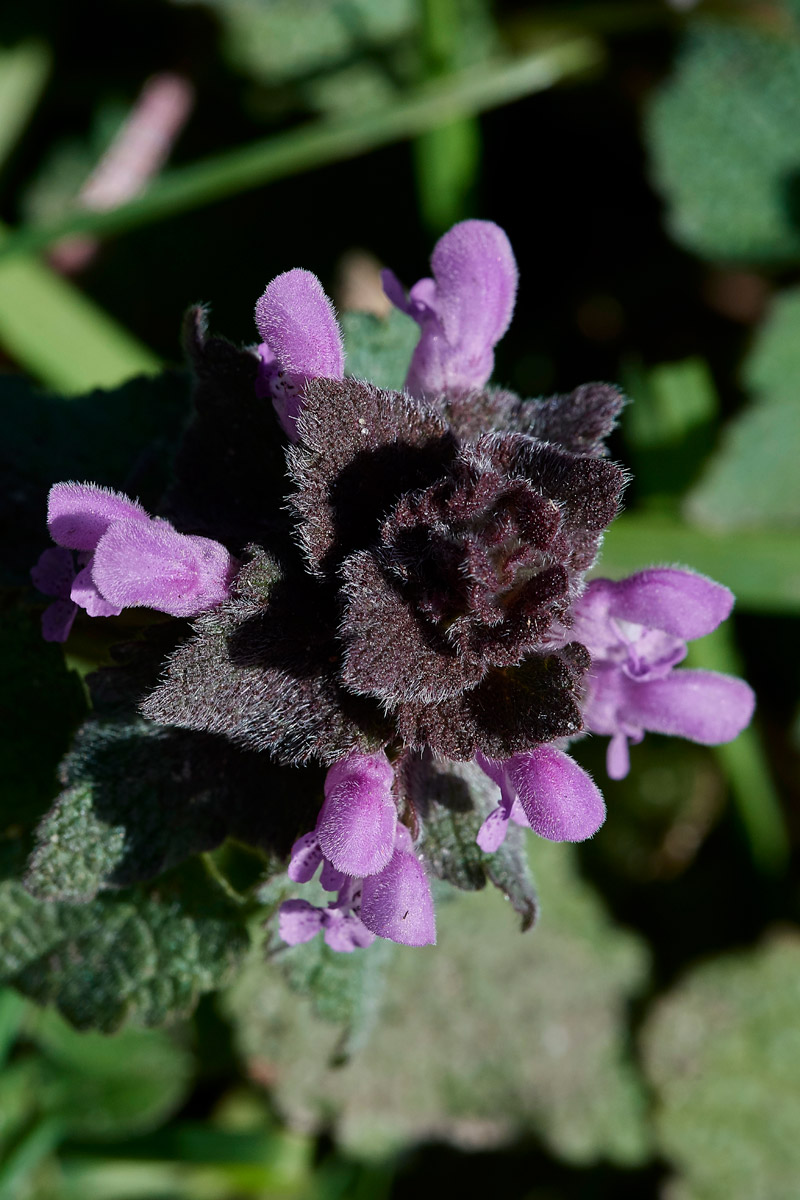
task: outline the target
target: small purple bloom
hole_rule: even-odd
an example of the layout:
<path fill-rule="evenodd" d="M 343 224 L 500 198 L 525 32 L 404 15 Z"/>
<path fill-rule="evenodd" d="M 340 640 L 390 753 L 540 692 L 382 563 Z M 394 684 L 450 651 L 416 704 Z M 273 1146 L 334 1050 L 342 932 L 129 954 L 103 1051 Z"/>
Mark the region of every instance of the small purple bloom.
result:
<path fill-rule="evenodd" d="M 606 761 L 610 778 L 623 779 L 629 771 L 628 742 L 640 743 L 646 731 L 679 736 L 708 745 L 730 742 L 748 725 L 754 709 L 754 693 L 744 681 L 710 671 L 686 669 L 676 672 L 672 669 L 687 655 L 686 641 L 710 633 L 730 614 L 734 598 L 727 588 L 689 570 L 674 568 L 651 568 L 618 582 L 602 579 L 592 581 L 574 609 L 575 620 L 569 635 L 578 638 L 588 647 L 593 659 L 584 714 L 586 727 L 592 732 L 611 737 Z"/>
<path fill-rule="evenodd" d="M 417 398 L 446 391 L 456 392 L 482 388 L 491 376 L 494 363 L 494 347 L 508 328 L 515 303 L 517 283 L 517 266 L 506 234 L 493 222 L 469 220 L 457 224 L 438 241 L 431 258 L 433 277 L 417 281 L 406 298 L 404 287 L 390 270 L 383 273 L 384 290 L 391 302 L 418 322 L 422 332 L 414 353 L 406 381 L 407 390 Z"/>
<path fill-rule="evenodd" d="M 479 754 L 477 758 L 478 764 L 501 789 L 501 803 L 485 820 L 477 836 L 478 845 L 486 852 L 494 852 L 505 839 L 509 819 L 528 826 L 538 835 L 552 841 L 582 841 L 592 836 L 604 822 L 606 813 L 602 794 L 586 771 L 564 752 L 548 744 L 515 755 L 503 762 L 492 761 Z"/>
<path fill-rule="evenodd" d="M 279 935 L 283 941 L 292 946 L 309 941 L 322 929 L 326 944 L 335 951 L 348 953 L 369 946 L 375 939 L 375 935 L 364 926 L 359 915 L 361 900 L 361 880 L 348 880 L 339 892 L 337 899 L 324 908 L 317 907 L 302 899 L 294 899 L 283 902 L 279 909 Z"/>
<path fill-rule="evenodd" d="M 124 607 L 145 606 L 180 617 L 192 616 L 211 608 L 229 596 L 229 586 L 238 565 L 224 546 L 210 539 L 178 533 L 169 522 L 151 518 L 141 506 L 124 495 L 93 484 L 59 483 L 51 489 L 48 502 L 48 524 L 52 537 L 65 551 L 76 550 L 81 569 L 73 578 L 68 595 L 71 601 L 92 616 L 117 616 Z M 65 617 L 51 632 L 63 633 L 63 641 L 69 631 Z M 44 582 L 51 582 L 48 565 L 55 561 L 47 559 Z M 57 596 L 65 601 L 63 577 Z M 41 571 L 33 581 L 40 586 Z M 65 571 L 66 560 L 58 560 Z"/>
<path fill-rule="evenodd" d="M 424 868 L 413 852 L 410 836 L 404 826 L 398 825 L 397 843 L 390 862 L 382 871 L 363 880 L 360 917 L 365 926 L 375 934 L 404 945 L 415 946 L 435 944 L 436 938 L 434 906 L 429 882 Z"/>
<path fill-rule="evenodd" d="M 282 427 L 293 442 L 297 440 L 296 421 L 302 407 L 302 391 L 308 380 L 316 378 L 342 379 L 344 372 L 344 355 L 342 339 L 333 306 L 315 275 L 307 270 L 293 269 L 278 276 L 270 283 L 256 305 L 255 316 L 262 343 L 259 347 L 260 367 L 256 390 L 260 396 L 271 398 Z"/>
<path fill-rule="evenodd" d="M 392 794 L 393 770 L 385 754 L 380 753 L 372 755 L 353 754 L 330 768 L 325 781 L 325 799 L 316 827 L 321 852 L 335 869 L 349 875 L 363 877 L 375 874 L 387 865 L 393 854 L 397 821 L 396 808 Z"/>
<path fill-rule="evenodd" d="M 55 597 L 54 601 L 44 611 L 41 619 L 43 640 L 54 642 L 65 642 L 71 630 L 78 606 L 71 598 L 71 591 L 76 574 L 73 552 L 61 547 L 51 547 L 43 552 L 30 573 L 35 587 L 45 595 Z"/>

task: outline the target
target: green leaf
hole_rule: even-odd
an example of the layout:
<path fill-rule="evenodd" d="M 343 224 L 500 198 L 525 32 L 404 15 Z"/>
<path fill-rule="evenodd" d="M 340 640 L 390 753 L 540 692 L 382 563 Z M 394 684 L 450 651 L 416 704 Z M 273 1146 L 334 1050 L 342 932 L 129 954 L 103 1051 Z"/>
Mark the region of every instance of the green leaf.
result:
<path fill-rule="evenodd" d="M 413 352 L 419 338 L 419 326 L 402 312 L 393 308 L 385 320 L 369 313 L 349 312 L 342 314 L 341 321 L 346 353 L 346 372 L 348 376 L 371 381 L 378 387 L 398 391 L 402 390 Z"/>
<path fill-rule="evenodd" d="M 113 387 L 140 373 L 156 374 L 161 365 L 158 358 L 76 287 L 38 260 L 23 255 L 0 262 L 0 343 L 15 361 L 46 385 L 67 393 L 79 393 L 93 387 Z M 6 239 L 8 231 L 0 225 L 0 247 Z"/>
<path fill-rule="evenodd" d="M 687 500 L 687 511 L 694 520 L 710 528 L 724 530 L 783 526 L 795 529 L 800 521 L 800 474 L 796 468 L 800 455 L 800 404 L 797 397 L 800 386 L 800 289 L 792 289 L 779 296 L 743 368 L 743 379 L 754 394 L 752 403 L 727 425 L 719 448 L 707 464 L 705 473 Z"/>
<path fill-rule="evenodd" d="M 154 1026 L 191 1012 L 200 994 L 228 982 L 249 941 L 236 913 L 208 904 L 196 909 L 182 895 L 132 894 L 75 906 L 34 900 L 20 885 L 10 881 L 0 885 L 0 982 L 9 982 L 41 1004 L 54 1004 L 76 1028 L 112 1032 L 127 1021 Z"/>
<path fill-rule="evenodd" d="M 41 42 L 27 41 L 10 48 L 0 48 L 0 166 L 4 163 L 14 148 L 40 98 L 50 69 L 51 59 L 48 47 Z"/>
<path fill-rule="evenodd" d="M 534 1132 L 555 1154 L 577 1164 L 608 1158 L 621 1163 L 640 1163 L 647 1155 L 646 1100 L 627 1050 L 626 1010 L 631 998 L 645 983 L 648 957 L 639 939 L 613 925 L 590 888 L 577 875 L 572 847 L 531 839 L 531 855 L 544 899 L 542 919 L 534 932 L 521 936 L 501 897 L 491 888 L 475 893 L 452 892 L 438 906 L 438 946 L 420 949 L 396 947 L 388 973 L 384 1010 L 367 1050 L 333 1071 L 328 1067 L 337 1045 L 337 1031 L 314 1019 L 311 1002 L 288 991 L 268 968 L 253 962 L 226 999 L 245 1058 L 270 1062 L 277 1078 L 275 1101 L 291 1121 L 315 1119 L 321 1129 L 336 1114 L 338 1136 L 347 1150 L 374 1155 L 429 1137 L 467 1139 L 479 1123 L 483 1143 L 501 1144 Z"/>
<path fill-rule="evenodd" d="M 655 1121 L 660 1148 L 680 1174 L 668 1193 L 677 1200 L 750 1200 L 757 1196 L 789 1200 L 795 1195 L 800 1174 L 800 1096 L 797 1086 L 800 1058 L 800 939 L 795 930 L 778 936 L 756 950 L 722 956 L 691 971 L 672 991 L 657 1003 L 644 1028 L 642 1040 L 645 1069 L 655 1096 Z"/>
<path fill-rule="evenodd" d="M 796 133 L 800 115 L 800 40 L 784 32 L 709 22 L 692 26 L 678 60 L 674 74 L 658 94 L 649 114 L 648 127 L 655 180 L 669 203 L 668 223 L 677 241 L 704 257 L 750 262 L 797 262 L 800 258 L 800 225 L 798 219 L 800 156 Z"/>
<path fill-rule="evenodd" d="M 67 786 L 36 832 L 37 844 L 27 870 L 26 885 L 39 899 L 78 902 L 92 899 L 100 889 L 127 887 L 154 878 L 193 855 L 217 847 L 228 835 L 268 848 L 285 819 L 286 797 L 300 791 L 298 773 L 271 764 L 262 754 L 242 750 L 220 737 L 158 726 L 135 717 L 115 720 L 91 720 L 83 726 L 61 770 Z M 285 838 L 290 841 L 296 815 Z"/>

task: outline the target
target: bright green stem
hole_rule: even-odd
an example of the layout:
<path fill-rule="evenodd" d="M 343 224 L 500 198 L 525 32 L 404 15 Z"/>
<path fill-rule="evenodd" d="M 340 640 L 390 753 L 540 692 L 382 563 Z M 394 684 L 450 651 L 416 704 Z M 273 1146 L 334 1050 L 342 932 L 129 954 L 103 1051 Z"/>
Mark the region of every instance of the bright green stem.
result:
<path fill-rule="evenodd" d="M 570 37 L 553 46 L 518 59 L 498 61 L 451 75 L 387 106 L 338 120 L 327 120 L 230 151 L 198 163 L 166 173 L 141 196 L 113 210 L 102 212 L 76 212 L 46 227 L 22 229 L 0 249 L 0 259 L 39 250 L 66 235 L 81 232 L 97 236 L 113 234 L 181 213 L 284 177 L 357 156 L 398 140 L 411 138 L 436 127 L 508 103 L 582 73 L 600 63 L 602 50 L 595 38 Z"/>
<path fill-rule="evenodd" d="M 756 727 L 751 725 L 733 742 L 713 748 L 726 774 L 734 803 L 755 865 L 762 873 L 776 875 L 785 872 L 790 854 L 790 842 L 779 798 L 773 785 L 767 757 Z M 690 645 L 689 665 L 739 676 L 742 670 L 731 627 L 726 623 L 713 633 Z"/>
<path fill-rule="evenodd" d="M 0 261 L 0 342 L 17 363 L 47 386 L 59 392 L 77 394 L 99 387 L 110 388 L 137 374 L 158 372 L 161 366 L 160 360 L 77 288 L 34 257 L 22 256 Z M 0 243 L 6 237 L 5 231 L 0 225 Z"/>
<path fill-rule="evenodd" d="M 2 166 L 14 148 L 38 103 L 48 76 L 51 60 L 50 52 L 45 44 L 34 41 L 27 41 L 10 48 L 0 48 L 0 166 Z"/>

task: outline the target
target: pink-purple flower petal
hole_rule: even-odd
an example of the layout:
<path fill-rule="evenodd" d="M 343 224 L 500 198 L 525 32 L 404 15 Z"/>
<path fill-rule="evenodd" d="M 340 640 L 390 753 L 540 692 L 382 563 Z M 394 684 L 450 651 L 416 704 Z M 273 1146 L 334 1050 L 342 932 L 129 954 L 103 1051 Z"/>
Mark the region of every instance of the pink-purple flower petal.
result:
<path fill-rule="evenodd" d="M 553 841 L 581 841 L 592 836 L 602 826 L 606 812 L 602 794 L 586 771 L 564 752 L 549 744 L 513 756 L 506 762 L 505 769 L 531 827 L 538 835 Z"/>
<path fill-rule="evenodd" d="M 324 912 L 302 899 L 292 899 L 283 902 L 280 906 L 278 915 L 279 927 L 279 934 L 282 940 L 291 946 L 307 942 L 315 936 L 323 926 Z"/>
<path fill-rule="evenodd" d="M 179 534 L 167 521 L 142 521 L 119 520 L 112 524 L 98 543 L 91 567 L 92 577 L 103 598 L 121 607 L 145 606 L 179 617 L 189 617 L 212 608 L 227 598 L 236 563 L 224 546 L 208 538 Z"/>
<path fill-rule="evenodd" d="M 392 857 L 397 820 L 395 803 L 392 795 L 393 769 L 383 753 L 371 755 L 354 754 L 329 768 L 325 783 L 325 801 L 316 824 L 319 843 L 325 858 L 338 870 L 348 875 L 362 877 L 375 874 L 384 868 Z"/>
<path fill-rule="evenodd" d="M 684 737 L 702 744 L 715 745 L 731 741 L 750 723 L 755 705 L 754 693 L 747 683 L 737 678 L 706 670 L 682 669 L 665 678 L 641 683 L 625 680 L 621 687 L 617 714 L 619 722 L 652 732 Z"/>
<path fill-rule="evenodd" d="M 342 339 L 333 306 L 317 277 L 307 270 L 293 269 L 278 276 L 270 283 L 256 305 L 256 322 L 263 341 L 272 353 L 278 366 L 297 382 L 303 383 L 312 378 L 342 378 L 344 370 L 344 355 Z"/>
<path fill-rule="evenodd" d="M 296 840 L 292 847 L 287 872 L 289 879 L 298 883 L 307 883 L 312 879 L 323 859 L 316 832 L 311 831 Z"/>
<path fill-rule="evenodd" d="M 41 628 L 43 641 L 63 643 L 67 640 L 77 613 L 77 605 L 69 600 L 57 599 L 44 610 L 41 617 Z"/>
<path fill-rule="evenodd" d="M 678 568 L 649 568 L 620 581 L 598 580 L 589 585 L 588 594 L 594 590 L 605 594 L 610 617 L 664 632 L 685 640 L 693 640 L 711 632 L 730 615 L 735 599 L 728 588 L 698 573 Z"/>
<path fill-rule="evenodd" d="M 121 613 L 124 606 L 115 604 L 106 599 L 99 590 L 94 580 L 90 564 L 79 571 L 73 582 L 70 595 L 73 602 L 86 611 L 90 617 L 105 617 L 116 616 Z"/>
<path fill-rule="evenodd" d="M 378 874 L 364 879 L 360 914 L 362 922 L 373 933 L 401 944 L 415 946 L 434 944 L 436 939 L 434 907 L 429 881 L 421 864 L 414 854 L 399 847 L 394 853 L 388 865 Z"/>
<path fill-rule="evenodd" d="M 112 523 L 121 520 L 149 522 L 150 518 L 142 506 L 125 495 L 91 483 L 61 482 L 51 488 L 48 499 L 48 525 L 52 538 L 58 545 L 80 551 L 92 551 Z"/>

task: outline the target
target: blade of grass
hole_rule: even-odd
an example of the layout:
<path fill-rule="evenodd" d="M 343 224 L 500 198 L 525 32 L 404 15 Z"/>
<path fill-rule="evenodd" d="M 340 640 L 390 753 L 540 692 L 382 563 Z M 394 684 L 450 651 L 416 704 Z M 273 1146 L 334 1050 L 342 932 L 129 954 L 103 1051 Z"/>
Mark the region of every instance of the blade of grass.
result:
<path fill-rule="evenodd" d="M 60 1121 L 47 1117 L 35 1124 L 0 1165 L 0 1197 L 9 1197 L 17 1195 L 17 1188 L 25 1179 L 57 1146 L 62 1136 L 62 1126 Z"/>
<path fill-rule="evenodd" d="M 768 760 L 756 727 L 750 725 L 733 742 L 715 747 L 714 752 L 727 776 L 734 804 L 756 868 L 767 874 L 779 874 L 786 870 L 790 853 L 790 841 L 778 795 L 772 783 Z M 688 661 L 691 666 L 736 675 L 743 674 L 731 627 L 725 624 L 709 635 L 691 644 Z"/>
<path fill-rule="evenodd" d="M 284 177 L 357 156 L 396 141 L 411 138 L 436 127 L 511 102 L 585 72 L 601 63 L 602 48 L 594 38 L 571 36 L 543 50 L 515 59 L 500 60 L 453 74 L 375 110 L 337 119 L 327 120 L 247 145 L 162 175 L 143 195 L 111 211 L 74 213 L 51 225 L 19 230 L 0 247 L 0 260 L 38 250 L 66 235 L 79 232 L 100 236 L 121 232 L 195 208 Z"/>
<path fill-rule="evenodd" d="M 35 109 L 43 90 L 50 70 L 51 56 L 47 45 L 36 41 L 25 41 L 13 47 L 0 49 L 0 167 L 5 163 Z"/>
<path fill-rule="evenodd" d="M 767 612 L 800 613 L 800 540 L 794 531 L 768 530 L 739 531 L 735 533 L 715 533 L 687 525 L 678 518 L 667 515 L 634 513 L 621 516 L 614 522 L 605 538 L 600 563 L 594 574 L 622 577 L 651 564 L 676 564 L 688 566 L 725 584 L 735 593 L 739 609 Z"/>
<path fill-rule="evenodd" d="M 15 361 L 48 387 L 60 392 L 78 394 L 99 387 L 113 387 L 136 374 L 157 372 L 161 366 L 159 359 L 78 289 L 38 260 L 25 256 L 0 262 L 0 343 Z M 0 247 L 7 232 L 0 225 Z"/>

